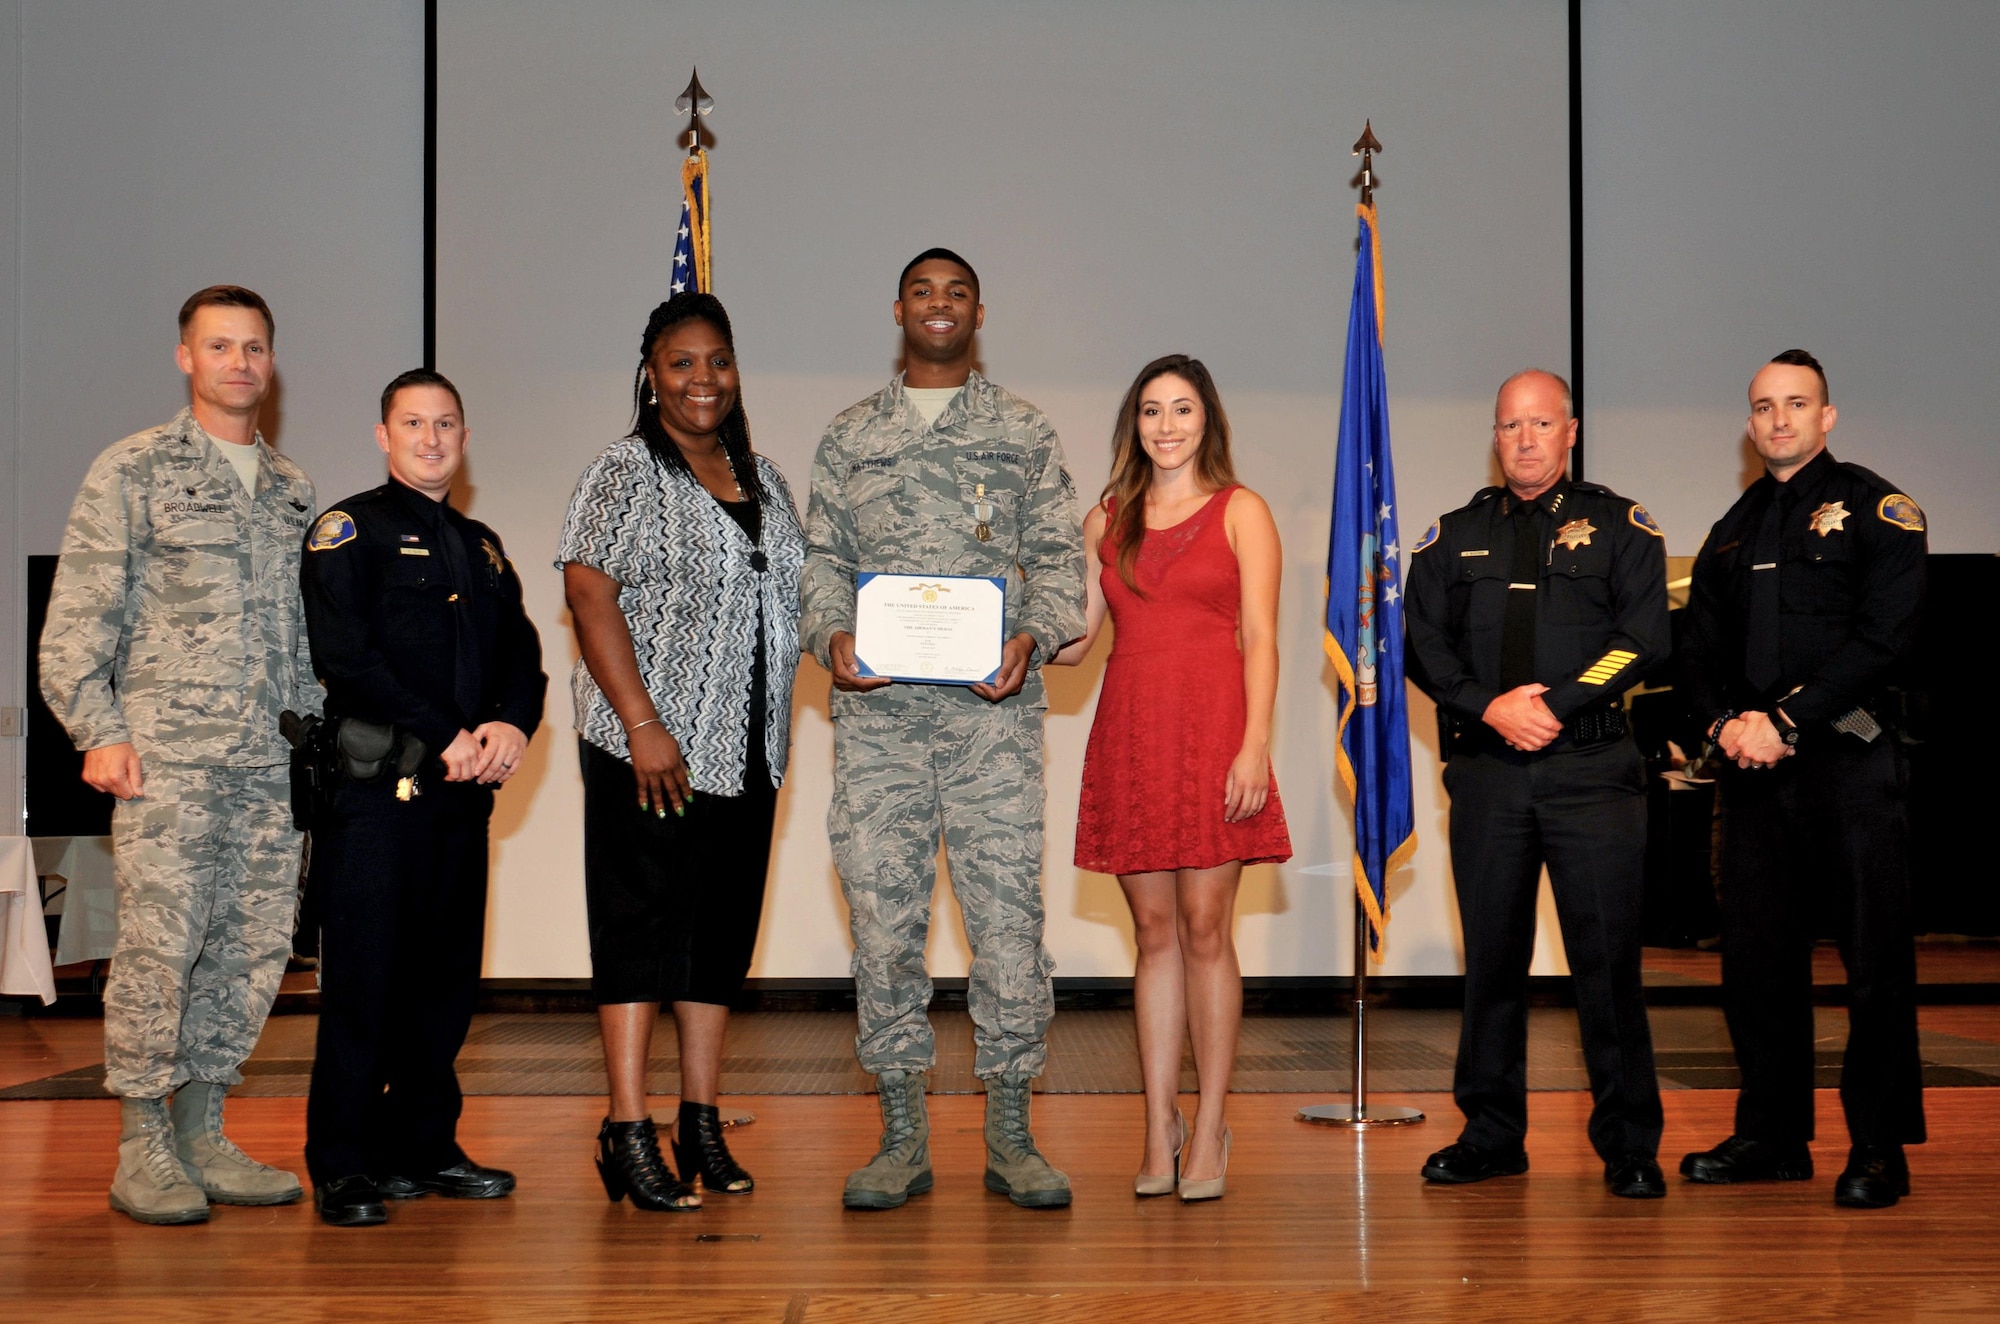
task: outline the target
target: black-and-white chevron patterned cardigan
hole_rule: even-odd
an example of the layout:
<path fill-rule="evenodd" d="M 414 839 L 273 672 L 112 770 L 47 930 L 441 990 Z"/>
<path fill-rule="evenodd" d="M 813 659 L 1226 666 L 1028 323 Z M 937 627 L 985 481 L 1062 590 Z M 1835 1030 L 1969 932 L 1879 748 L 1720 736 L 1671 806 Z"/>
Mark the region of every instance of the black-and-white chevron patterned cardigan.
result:
<path fill-rule="evenodd" d="M 760 544 L 768 565 L 761 573 L 752 566 L 753 545 L 738 523 L 691 476 L 665 471 L 640 440 L 627 438 L 608 447 L 584 471 L 567 510 L 555 565 L 576 562 L 600 570 L 622 584 L 619 603 L 630 629 L 641 675 L 664 724 L 680 744 L 695 790 L 724 796 L 743 793 L 748 714 L 760 594 L 767 651 L 766 751 L 774 785 L 781 784 L 788 754 L 792 687 L 798 660 L 798 584 L 805 548 L 800 523 L 785 477 L 767 457 L 755 457 L 767 491 Z M 572 676 L 576 729 L 585 740 L 621 758 L 629 757 L 624 727 L 580 659 Z"/>

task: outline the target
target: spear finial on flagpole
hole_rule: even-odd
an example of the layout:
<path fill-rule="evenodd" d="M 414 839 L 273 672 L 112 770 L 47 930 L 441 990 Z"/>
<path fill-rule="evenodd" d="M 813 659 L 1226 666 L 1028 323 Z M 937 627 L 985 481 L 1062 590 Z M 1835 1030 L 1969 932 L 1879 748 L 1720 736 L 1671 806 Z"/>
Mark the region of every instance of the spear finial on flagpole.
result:
<path fill-rule="evenodd" d="M 1372 120 L 1365 121 L 1363 134 L 1353 145 L 1352 154 L 1362 157 L 1361 171 L 1357 179 L 1361 192 L 1361 202 L 1363 206 L 1371 205 L 1375 181 L 1372 159 L 1373 154 L 1384 150 L 1382 145 L 1372 132 Z"/>
<path fill-rule="evenodd" d="M 696 67 L 688 85 L 675 101 L 675 112 L 689 115 L 688 126 L 676 141 L 678 145 L 685 145 L 691 155 L 700 150 L 705 135 L 709 143 L 714 143 L 713 134 L 707 131 L 700 121 L 712 112 L 713 99 L 701 85 Z"/>

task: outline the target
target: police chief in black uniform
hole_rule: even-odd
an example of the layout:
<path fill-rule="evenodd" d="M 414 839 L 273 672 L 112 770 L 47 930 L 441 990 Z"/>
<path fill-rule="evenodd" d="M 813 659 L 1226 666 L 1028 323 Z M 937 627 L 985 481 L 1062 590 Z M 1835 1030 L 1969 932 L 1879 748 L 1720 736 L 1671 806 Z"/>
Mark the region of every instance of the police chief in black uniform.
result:
<path fill-rule="evenodd" d="M 1694 568 L 1681 663 L 1692 714 L 1722 753 L 1720 877 L 1725 1008 L 1742 1080 L 1733 1134 L 1714 1149 L 1686 1156 L 1680 1170 L 1698 1183 L 1809 1179 L 1813 1174 L 1814 1056 L 1811 954 L 1817 924 L 1831 926 L 1847 969 L 1850 1030 L 1839 1090 L 1853 1148 L 1835 1191 L 1836 1203 L 1853 1207 L 1892 1206 L 1910 1187 L 1902 1146 L 1926 1140 L 1917 1027 L 1905 759 L 1894 731 L 1891 695 L 1914 639 L 1926 584 L 1926 521 L 1917 505 L 1880 476 L 1829 454 L 1825 436 L 1837 422 L 1820 363 L 1804 350 L 1789 350 L 1758 371 L 1751 384 L 1748 433 L 1767 469 L 1711 530 Z"/>
<path fill-rule="evenodd" d="M 521 584 L 494 531 L 450 507 L 449 486 L 463 463 L 468 436 L 457 389 L 436 372 L 417 370 L 398 376 L 383 393 L 378 442 L 387 455 L 390 481 L 322 513 L 307 538 L 301 581 L 314 665 L 327 690 L 326 719 L 393 725 L 397 738 L 422 741 L 422 762 L 362 780 L 336 771 L 330 802 L 316 827 L 312 885 L 323 890 L 320 1022 L 307 1113 L 306 1157 L 322 1219 L 341 1226 L 384 1221 L 383 1196 L 499 1197 L 513 1190 L 513 1174 L 472 1163 L 454 1139 L 462 1099 L 453 1064 L 469 1028 L 481 965 L 487 885 L 488 827 L 496 787 L 513 776 L 542 714 L 546 686 L 538 635 L 523 609 Z"/>
<path fill-rule="evenodd" d="M 1662 660 L 1669 646 L 1663 538 L 1644 508 L 1598 485 L 1568 480 L 1565 466 L 1577 432 L 1568 385 L 1552 373 L 1528 370 L 1503 383 L 1495 405 L 1494 449 L 1507 485 L 1481 490 L 1466 507 L 1443 516 L 1412 552 L 1405 610 L 1407 674 L 1438 704 L 1450 813 L 1450 846 L 1464 941 L 1467 980 L 1453 1094 L 1467 1121 L 1457 1142 L 1429 1157 L 1422 1174 L 1433 1183 L 1463 1183 L 1525 1172 L 1527 991 L 1540 871 L 1547 865 L 1575 989 L 1583 1048 L 1595 1102 L 1588 1130 L 1613 1194 L 1642 1199 L 1666 1194 L 1656 1155 L 1663 1122 L 1639 966 L 1646 811 L 1643 763 L 1625 723 L 1619 696 Z"/>

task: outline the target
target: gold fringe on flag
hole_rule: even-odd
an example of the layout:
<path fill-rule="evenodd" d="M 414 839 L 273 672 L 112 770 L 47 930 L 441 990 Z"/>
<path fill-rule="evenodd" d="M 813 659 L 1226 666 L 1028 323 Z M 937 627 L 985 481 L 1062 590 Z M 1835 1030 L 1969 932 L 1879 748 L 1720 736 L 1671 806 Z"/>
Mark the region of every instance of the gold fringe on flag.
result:
<path fill-rule="evenodd" d="M 708 158 L 705 151 L 698 148 L 683 161 L 682 182 L 690 219 L 694 288 L 713 293 L 710 238 L 710 200 L 708 173 Z"/>

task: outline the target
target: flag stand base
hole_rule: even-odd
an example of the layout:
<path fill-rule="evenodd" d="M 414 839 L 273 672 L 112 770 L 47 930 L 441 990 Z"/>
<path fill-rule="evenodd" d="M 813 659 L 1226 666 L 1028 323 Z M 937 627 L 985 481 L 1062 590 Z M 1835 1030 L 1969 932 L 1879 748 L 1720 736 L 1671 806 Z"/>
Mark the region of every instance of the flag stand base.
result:
<path fill-rule="evenodd" d="M 1309 1123 L 1355 1129 L 1406 1125 L 1423 1121 L 1425 1116 L 1420 1110 L 1399 1106 L 1336 1104 L 1321 1104 L 1301 1108 L 1296 1114 L 1296 1120 Z"/>
<path fill-rule="evenodd" d="M 1300 1109 L 1294 1116 L 1301 1122 L 1352 1129 L 1407 1125 L 1422 1122 L 1425 1116 L 1421 1110 L 1397 1105 L 1370 1105 L 1367 1096 L 1367 1017 L 1366 984 L 1369 955 L 1367 914 L 1357 895 L 1354 918 L 1353 1049 L 1351 1101 L 1347 1103 L 1311 1105 Z"/>

